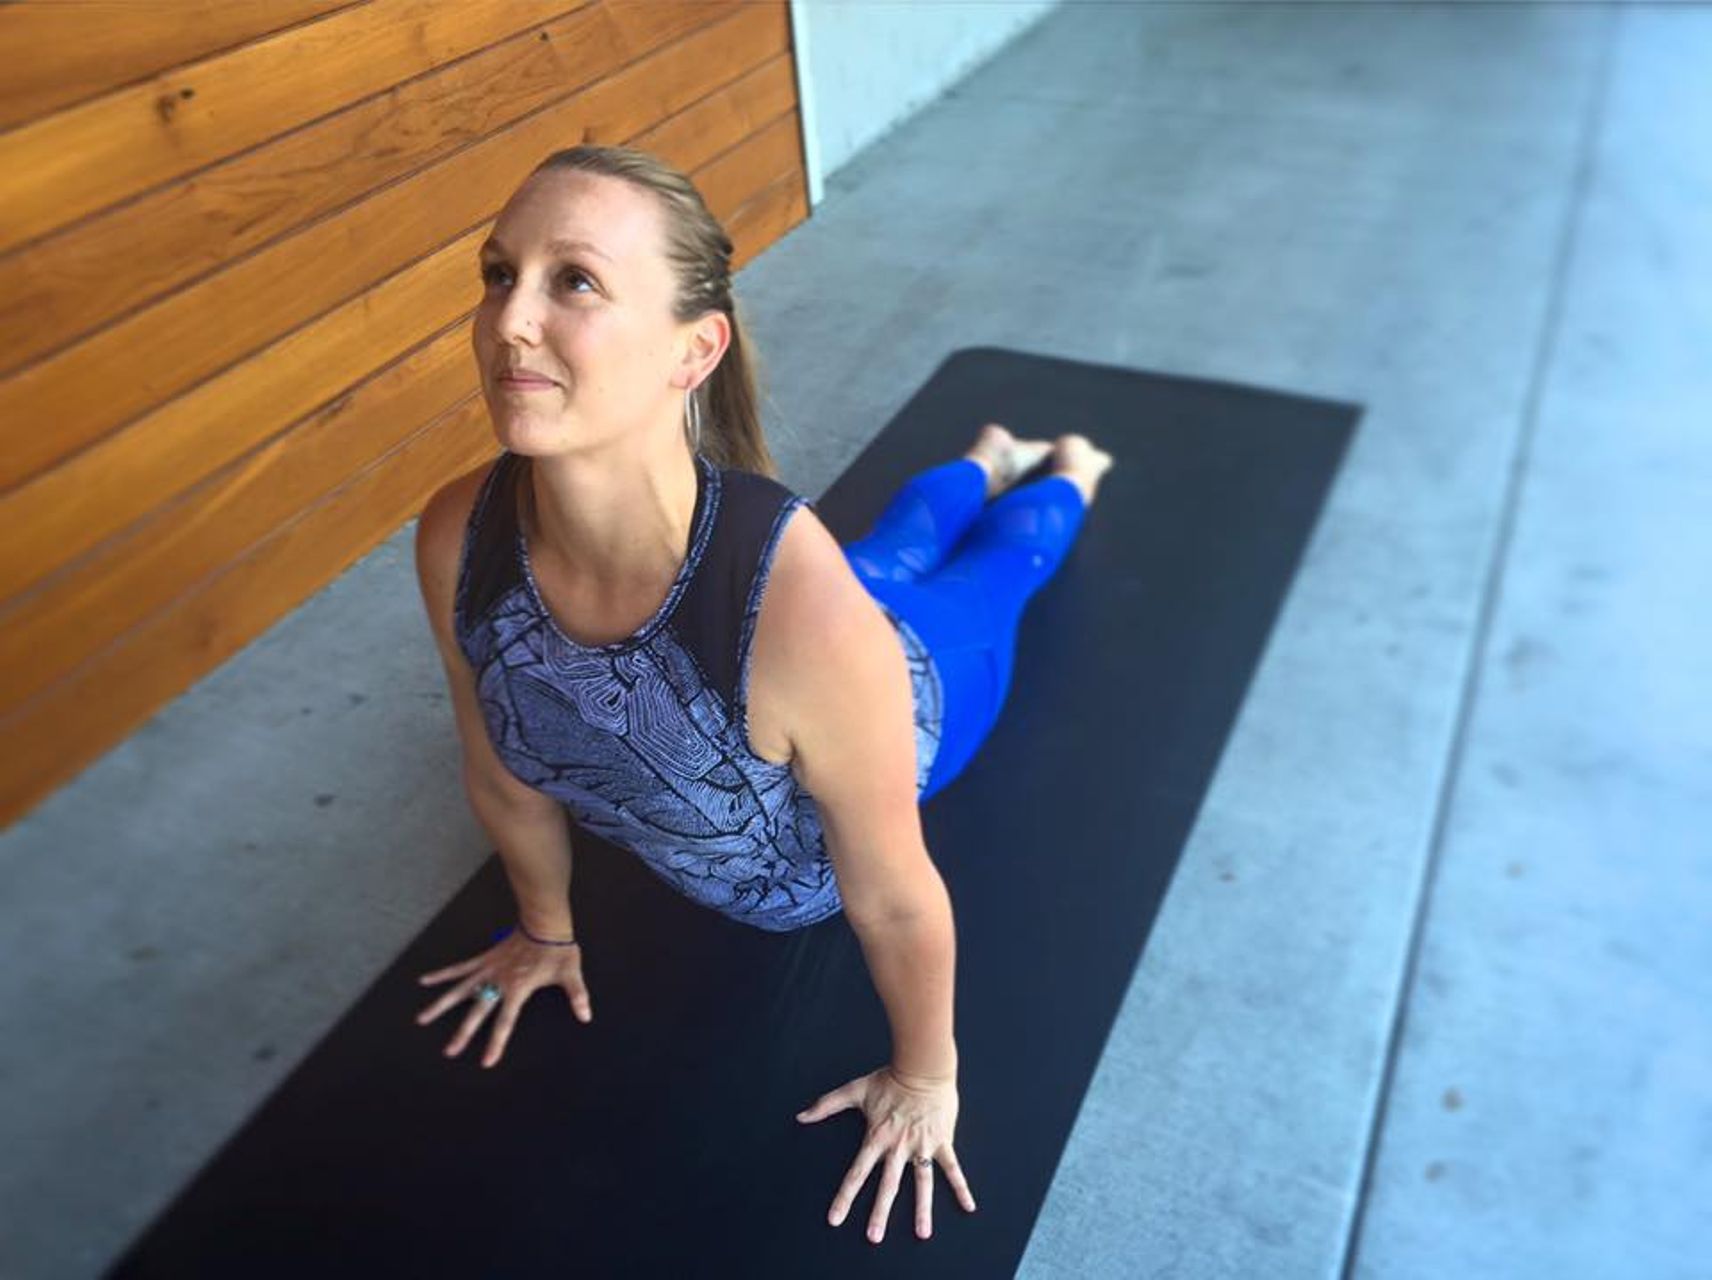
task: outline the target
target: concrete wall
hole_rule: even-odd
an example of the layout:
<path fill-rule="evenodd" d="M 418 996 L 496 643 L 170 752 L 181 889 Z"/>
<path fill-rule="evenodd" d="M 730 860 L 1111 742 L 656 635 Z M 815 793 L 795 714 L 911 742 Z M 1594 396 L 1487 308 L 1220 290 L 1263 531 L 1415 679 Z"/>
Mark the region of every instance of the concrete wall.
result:
<path fill-rule="evenodd" d="M 824 179 L 892 126 L 932 100 L 1055 8 L 1060 0 L 960 0 L 954 4 L 926 0 L 790 0 L 811 205 L 820 201 Z"/>

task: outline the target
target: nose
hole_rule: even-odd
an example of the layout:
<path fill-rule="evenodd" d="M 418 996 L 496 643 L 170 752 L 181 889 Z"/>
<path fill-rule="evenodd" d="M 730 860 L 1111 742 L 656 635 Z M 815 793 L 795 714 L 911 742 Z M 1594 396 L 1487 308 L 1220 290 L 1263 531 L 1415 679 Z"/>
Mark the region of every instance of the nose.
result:
<path fill-rule="evenodd" d="M 520 280 L 506 294 L 495 317 L 495 335 L 505 342 L 520 342 L 532 345 L 537 341 L 540 329 L 540 301 L 535 290 L 525 287 Z"/>

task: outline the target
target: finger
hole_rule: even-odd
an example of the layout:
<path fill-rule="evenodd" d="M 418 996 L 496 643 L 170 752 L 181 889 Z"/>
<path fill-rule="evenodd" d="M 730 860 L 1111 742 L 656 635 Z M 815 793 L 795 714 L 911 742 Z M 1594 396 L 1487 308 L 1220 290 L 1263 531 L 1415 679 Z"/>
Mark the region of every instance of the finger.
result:
<path fill-rule="evenodd" d="M 859 1149 L 855 1160 L 835 1195 L 829 1214 L 829 1222 L 834 1226 L 840 1225 L 844 1220 L 853 1201 L 880 1155 L 881 1150 L 878 1144 L 866 1143 Z"/>
<path fill-rule="evenodd" d="M 903 1145 L 899 1142 L 888 1154 L 886 1164 L 880 1179 L 877 1197 L 871 1216 L 867 1235 L 870 1241 L 878 1243 L 882 1240 L 891 1209 L 899 1189 L 907 1157 Z"/>
<path fill-rule="evenodd" d="M 926 1239 L 931 1237 L 932 1204 L 934 1190 L 933 1163 L 929 1161 L 915 1164 L 917 1193 L 916 1208 L 916 1231 L 918 1238 Z"/>
<path fill-rule="evenodd" d="M 592 1022 L 592 1004 L 586 988 L 579 984 L 566 983 L 565 987 L 569 1001 L 577 1017 L 585 1023 Z"/>
<path fill-rule="evenodd" d="M 417 1024 L 422 1025 L 432 1022 L 448 1009 L 466 999 L 473 990 L 474 982 L 473 976 L 445 991 L 436 1000 L 417 1015 Z"/>
<path fill-rule="evenodd" d="M 807 1108 L 797 1114 L 797 1120 L 805 1122 L 813 1122 L 849 1109 L 857 1105 L 853 1095 L 841 1088 L 822 1096 Z"/>
<path fill-rule="evenodd" d="M 491 1003 L 478 999 L 474 1000 L 454 1040 L 449 1043 L 445 1051 L 446 1056 L 456 1056 L 463 1049 L 492 1008 Z"/>
<path fill-rule="evenodd" d="M 425 985 L 467 973 L 477 967 L 482 962 L 482 957 L 476 957 L 451 966 L 420 975 L 418 979 L 419 983 Z"/>
<path fill-rule="evenodd" d="M 974 1198 L 954 1151 L 949 1145 L 942 1149 L 939 1158 L 941 1163 L 962 1207 L 971 1213 L 977 1209 Z"/>
<path fill-rule="evenodd" d="M 489 1035 L 488 1046 L 481 1063 L 485 1067 L 492 1067 L 500 1060 L 519 1012 L 521 1001 L 514 999 L 505 1002 Z"/>

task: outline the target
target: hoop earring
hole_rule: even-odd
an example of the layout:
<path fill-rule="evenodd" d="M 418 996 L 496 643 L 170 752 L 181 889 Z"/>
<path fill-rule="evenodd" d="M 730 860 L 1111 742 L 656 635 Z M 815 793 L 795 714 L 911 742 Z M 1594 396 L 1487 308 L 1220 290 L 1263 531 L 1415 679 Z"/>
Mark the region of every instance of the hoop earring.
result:
<path fill-rule="evenodd" d="M 701 411 L 698 398 L 695 394 L 695 388 L 686 389 L 685 406 L 687 432 L 693 451 L 700 452 L 702 436 Z"/>

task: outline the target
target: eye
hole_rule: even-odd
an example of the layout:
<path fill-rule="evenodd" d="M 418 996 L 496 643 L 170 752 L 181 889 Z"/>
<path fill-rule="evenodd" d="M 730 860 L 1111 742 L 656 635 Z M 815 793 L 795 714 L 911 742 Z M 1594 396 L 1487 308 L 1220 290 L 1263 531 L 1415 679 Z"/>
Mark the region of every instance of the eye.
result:
<path fill-rule="evenodd" d="M 584 273 L 578 269 L 574 268 L 567 268 L 561 275 L 561 279 L 568 280 L 576 279 L 581 280 L 589 284 L 593 288 L 593 281 Z"/>
<path fill-rule="evenodd" d="M 499 276 L 509 274 L 506 267 L 499 263 L 486 263 L 481 266 L 480 278 L 484 285 L 492 285 L 496 283 Z M 580 280 L 593 287 L 594 283 L 591 277 L 577 268 L 567 267 L 560 274 L 560 279 L 565 281 Z"/>

